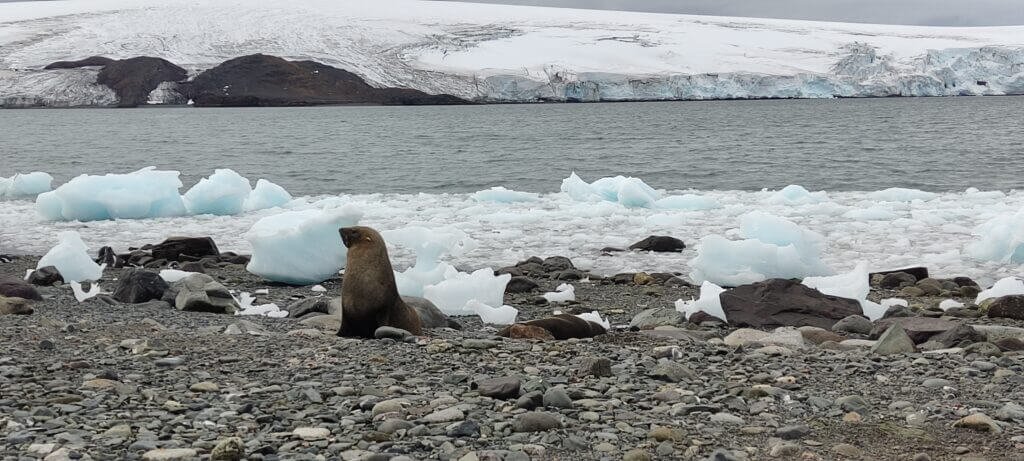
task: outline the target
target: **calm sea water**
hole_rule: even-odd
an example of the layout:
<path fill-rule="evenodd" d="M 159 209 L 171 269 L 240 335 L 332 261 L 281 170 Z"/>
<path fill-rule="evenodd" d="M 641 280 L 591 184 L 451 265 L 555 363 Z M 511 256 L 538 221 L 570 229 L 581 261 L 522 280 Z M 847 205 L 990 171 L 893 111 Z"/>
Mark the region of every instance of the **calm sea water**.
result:
<path fill-rule="evenodd" d="M 891 187 L 909 187 L 935 191 L 963 190 L 968 187 L 1005 190 L 1024 186 L 1024 97 L 908 98 L 849 100 L 799 100 L 476 106 L 454 107 L 353 107 L 222 109 L 161 108 L 0 111 L 0 175 L 45 170 L 61 182 L 82 173 L 125 172 L 151 165 L 181 171 L 186 188 L 216 168 L 231 168 L 253 180 L 262 176 L 282 185 L 294 194 L 394 192 L 469 192 L 496 185 L 534 192 L 557 191 L 561 180 L 574 170 L 586 180 L 619 174 L 639 177 L 657 189 L 754 190 L 800 184 L 812 190 L 875 190 Z"/>

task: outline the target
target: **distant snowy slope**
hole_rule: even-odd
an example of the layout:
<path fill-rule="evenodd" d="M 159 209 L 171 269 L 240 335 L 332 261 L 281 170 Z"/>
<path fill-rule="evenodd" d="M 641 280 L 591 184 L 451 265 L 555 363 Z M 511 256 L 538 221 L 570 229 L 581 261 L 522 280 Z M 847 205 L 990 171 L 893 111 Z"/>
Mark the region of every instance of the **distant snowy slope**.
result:
<path fill-rule="evenodd" d="M 273 3 L 232 0 L 72 0 L 47 2 L 0 3 L 0 98 L 46 96 L 54 99 L 74 97 L 52 88 L 73 79 L 38 75 L 49 62 L 98 55 L 121 59 L 143 55 L 165 58 L 195 73 L 244 54 L 265 53 L 292 59 L 309 59 L 355 72 L 375 85 L 400 86 L 482 100 L 596 100 L 990 94 L 1024 94 L 1024 27 L 941 28 L 657 14 L 406 0 L 297 0 Z M 92 90 L 85 99 L 102 101 L 104 92 Z M 49 71 L 53 75 L 90 71 Z"/>

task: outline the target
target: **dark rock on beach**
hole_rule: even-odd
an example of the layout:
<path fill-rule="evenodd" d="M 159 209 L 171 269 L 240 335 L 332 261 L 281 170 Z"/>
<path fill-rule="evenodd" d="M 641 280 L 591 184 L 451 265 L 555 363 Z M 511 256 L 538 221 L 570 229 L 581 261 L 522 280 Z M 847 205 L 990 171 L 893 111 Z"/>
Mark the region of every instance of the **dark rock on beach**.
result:
<path fill-rule="evenodd" d="M 836 322 L 848 316 L 861 314 L 862 310 L 858 302 L 854 300 L 827 295 L 794 281 L 785 279 L 771 279 L 766 281 L 737 287 L 723 292 L 720 296 L 722 307 L 730 324 L 739 327 L 766 328 L 774 328 L 782 326 L 813 326 L 830 330 Z"/>
<path fill-rule="evenodd" d="M 164 59 L 144 56 L 109 62 L 100 72 L 97 77 L 97 83 L 110 87 L 118 95 L 120 107 L 132 107 L 145 104 L 148 99 L 149 94 L 163 82 L 177 82 L 187 79 L 187 72 L 182 68 Z"/>
<path fill-rule="evenodd" d="M 681 252 L 686 247 L 683 241 L 670 236 L 657 236 L 653 235 L 644 239 L 629 246 L 630 250 L 642 251 L 665 252 Z"/>
<path fill-rule="evenodd" d="M 261 54 L 255 54 L 231 59 L 201 73 L 189 83 L 187 93 L 197 106 L 300 106 L 346 104 L 385 105 L 410 105 L 463 104 L 468 102 L 450 95 L 430 95 L 417 90 L 401 88 L 377 88 L 370 85 L 357 75 L 347 71 L 312 61 L 289 61 L 279 57 Z"/>
<path fill-rule="evenodd" d="M 207 256 L 219 257 L 220 253 L 213 239 L 209 237 L 170 237 L 163 242 L 155 245 L 150 248 L 152 256 L 157 259 L 162 259 L 170 261 L 194 261 Z"/>
<path fill-rule="evenodd" d="M 1006 318 L 1020 320 L 1024 320 L 1024 295 L 1011 295 L 998 298 L 991 302 L 987 307 L 987 316 L 995 318 Z"/>
<path fill-rule="evenodd" d="M 117 287 L 112 296 L 118 301 L 132 304 L 145 302 L 153 300 L 160 300 L 169 286 L 157 273 L 141 270 L 131 270 L 121 277 Z"/>

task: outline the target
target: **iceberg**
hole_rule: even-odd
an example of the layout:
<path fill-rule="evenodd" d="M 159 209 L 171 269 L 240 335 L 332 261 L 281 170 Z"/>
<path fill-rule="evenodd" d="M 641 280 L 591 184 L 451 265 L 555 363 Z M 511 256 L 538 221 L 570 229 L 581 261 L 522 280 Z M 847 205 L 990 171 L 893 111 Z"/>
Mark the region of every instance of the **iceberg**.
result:
<path fill-rule="evenodd" d="M 659 209 L 670 210 L 700 211 L 718 209 L 722 207 L 715 199 L 709 197 L 693 194 L 685 194 L 681 195 L 664 197 L 654 202 L 654 208 Z"/>
<path fill-rule="evenodd" d="M 73 282 L 96 281 L 102 277 L 103 267 L 94 262 L 88 253 L 88 249 L 77 232 L 73 231 L 63 231 L 58 236 L 59 243 L 55 246 L 40 259 L 36 269 L 48 266 L 56 267 L 66 282 Z"/>
<path fill-rule="evenodd" d="M 7 198 L 17 198 L 34 197 L 42 193 L 50 191 L 53 178 L 48 173 L 42 172 L 33 172 L 26 174 L 16 174 L 9 178 L 0 177 L 0 199 Z"/>
<path fill-rule="evenodd" d="M 587 202 L 603 201 L 615 202 L 627 207 L 636 208 L 650 208 L 661 198 L 660 194 L 641 180 L 637 178 L 621 176 L 601 178 L 589 184 L 583 180 L 573 171 L 570 176 L 563 180 L 560 190 L 575 200 Z"/>
<path fill-rule="evenodd" d="M 697 282 L 709 281 L 720 286 L 737 286 L 773 278 L 801 278 L 812 276 L 833 274 L 821 259 L 824 242 L 824 236 L 803 228 L 788 220 L 755 210 L 741 217 L 740 233 L 744 240 L 732 241 L 716 234 L 702 238 L 696 246 L 698 256 L 691 261 L 691 278 Z"/>
<path fill-rule="evenodd" d="M 101 176 L 81 175 L 51 191 L 39 195 L 36 200 L 36 209 L 45 219 L 89 221 L 181 216 L 187 213 L 184 203 L 178 191 L 182 184 L 177 171 L 158 171 L 152 166 L 128 174 L 108 174 Z"/>
<path fill-rule="evenodd" d="M 968 245 L 965 252 L 969 256 L 977 260 L 1019 264 L 1024 264 L 1024 208 L 1012 214 L 999 215 L 976 227 L 973 232 L 978 239 Z"/>
<path fill-rule="evenodd" d="M 410 226 L 405 228 L 383 231 L 382 235 L 389 244 L 396 244 L 415 251 L 416 257 L 415 264 L 402 272 L 395 272 L 396 284 L 401 295 L 406 296 L 424 297 L 424 287 L 446 281 L 446 275 L 455 270 L 450 264 L 440 261 L 444 255 L 459 256 L 475 248 L 478 244 L 465 233 L 452 227 L 430 229 L 418 226 Z"/>
<path fill-rule="evenodd" d="M 213 175 L 202 179 L 184 194 L 183 198 L 187 210 L 193 215 L 205 214 L 220 215 L 232 215 L 242 213 L 245 203 L 252 191 L 249 181 L 231 169 L 216 169 Z"/>
<path fill-rule="evenodd" d="M 256 190 L 251 189 L 248 180 L 229 169 L 217 169 L 213 175 L 202 179 L 182 196 L 178 194 L 182 184 L 177 171 L 162 171 L 148 167 L 128 174 L 81 175 L 51 191 L 39 194 L 36 199 L 36 210 L 45 219 L 57 221 L 63 220 L 94 221 L 117 219 L 138 219 L 172 217 L 203 214 L 231 215 L 284 205 L 291 201 L 291 197 L 282 187 L 263 179 L 258 180 Z M 41 186 L 43 181 L 38 176 L 31 184 Z"/>
<path fill-rule="evenodd" d="M 339 228 L 356 225 L 362 217 L 362 212 L 351 204 L 335 208 L 291 211 L 265 217 L 256 222 L 243 237 L 251 244 L 253 251 L 247 270 L 268 280 L 295 285 L 310 285 L 322 282 L 338 273 L 345 264 L 347 251 L 339 235 Z"/>

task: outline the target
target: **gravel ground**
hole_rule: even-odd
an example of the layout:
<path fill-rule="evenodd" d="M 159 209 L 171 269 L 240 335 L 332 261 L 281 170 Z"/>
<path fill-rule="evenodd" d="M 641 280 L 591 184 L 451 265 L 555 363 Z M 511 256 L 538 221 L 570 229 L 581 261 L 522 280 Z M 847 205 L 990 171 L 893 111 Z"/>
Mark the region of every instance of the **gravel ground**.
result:
<path fill-rule="evenodd" d="M 685 324 L 646 332 L 619 328 L 595 339 L 541 342 L 498 338 L 494 328 L 463 317 L 464 330 L 435 330 L 413 342 L 343 339 L 295 320 L 178 311 L 165 304 L 111 304 L 95 298 L 78 304 L 68 286 L 40 287 L 45 300 L 34 304 L 35 314 L 0 316 L 0 459 L 381 459 L 521 460 L 776 459 L 1024 460 L 1024 354 L 964 350 L 946 354 L 875 355 L 864 348 L 842 351 L 816 347 L 727 346 L 719 339 L 733 330 L 725 326 Z M 676 299 L 698 294 L 688 286 L 576 283 L 578 304 L 560 307 L 569 312 L 599 311 L 621 326 L 647 307 L 671 307 Z M 317 295 L 308 288 L 268 284 L 234 265 L 207 270 L 228 288 L 243 291 L 270 290 L 258 300 L 286 306 L 298 298 Z M 533 304 L 537 293 L 507 296 L 506 302 L 520 308 L 520 321 L 549 315 L 554 307 Z M 22 276 L 37 258 L 23 257 L 0 265 L 0 273 Z M 960 419 L 978 411 L 992 418 L 977 429 L 952 426 Z M 108 269 L 100 286 L 112 290 L 121 271 Z M 340 279 L 324 282 L 330 296 L 340 293 Z M 997 323 L 1020 327 L 1022 322 L 971 319 L 970 323 Z M 541 291 L 563 282 L 540 278 Z M 248 334 L 225 334 L 232 323 Z M 937 300 L 921 297 L 911 304 L 926 305 Z"/>

